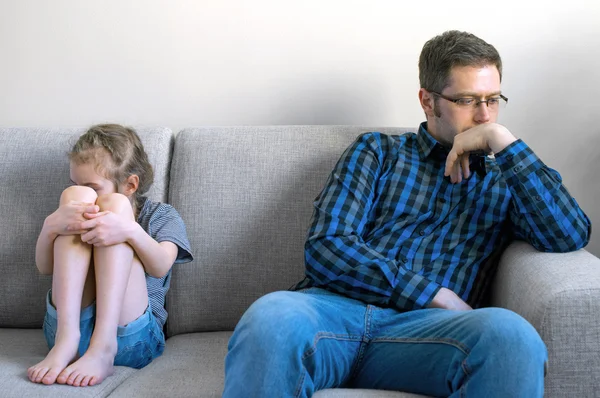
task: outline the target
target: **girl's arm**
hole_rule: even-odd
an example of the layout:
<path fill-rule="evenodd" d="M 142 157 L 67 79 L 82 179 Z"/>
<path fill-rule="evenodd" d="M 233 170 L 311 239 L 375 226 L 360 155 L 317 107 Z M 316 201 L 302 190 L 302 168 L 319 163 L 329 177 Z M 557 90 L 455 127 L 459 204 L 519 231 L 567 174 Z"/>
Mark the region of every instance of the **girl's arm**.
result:
<path fill-rule="evenodd" d="M 179 250 L 176 244 L 166 240 L 159 242 L 149 235 L 136 221 L 124 219 L 112 211 L 104 211 L 94 214 L 83 214 L 88 220 L 70 225 L 67 230 L 87 230 L 81 236 L 81 240 L 86 243 L 102 247 L 122 243 L 128 243 L 133 249 L 143 265 L 147 273 L 153 277 L 160 278 L 166 275 L 176 260 Z"/>
<path fill-rule="evenodd" d="M 145 269 L 148 274 L 156 278 L 160 278 L 166 275 L 176 260 L 178 252 L 178 247 L 173 243 L 168 241 L 158 242 L 151 237 L 137 222 L 133 222 L 133 227 L 127 241 L 132 247 L 139 258 Z"/>

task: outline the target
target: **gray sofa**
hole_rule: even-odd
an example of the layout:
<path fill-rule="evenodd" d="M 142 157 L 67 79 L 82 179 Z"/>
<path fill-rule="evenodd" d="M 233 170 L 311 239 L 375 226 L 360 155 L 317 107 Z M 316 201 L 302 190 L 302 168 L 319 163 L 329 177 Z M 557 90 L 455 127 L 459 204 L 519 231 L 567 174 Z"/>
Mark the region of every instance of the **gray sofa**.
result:
<path fill-rule="evenodd" d="M 150 193 L 151 198 L 169 202 L 177 208 L 185 221 L 195 257 L 194 262 L 175 266 L 168 298 L 167 348 L 164 355 L 142 370 L 118 367 L 115 374 L 98 386 L 83 388 L 35 385 L 27 380 L 26 369 L 46 356 L 47 348 L 40 328 L 44 313 L 44 295 L 51 283 L 50 277 L 39 275 L 34 264 L 34 246 L 44 218 L 56 207 L 60 193 L 69 183 L 67 151 L 82 129 L 0 129 L 0 267 L 5 287 L 0 292 L 0 395 L 4 397 L 164 397 L 219 397 L 223 387 L 223 361 L 231 333 L 241 315 L 254 300 L 271 291 L 286 289 L 303 277 L 303 244 L 312 209 L 312 202 L 341 153 L 359 133 L 369 130 L 398 133 L 406 129 L 347 126 L 273 126 L 269 127 L 229 127 L 186 129 L 176 134 L 166 128 L 138 128 L 156 172 L 156 181 Z M 492 294 L 492 304 L 516 311 L 530 321 L 540 333 L 549 348 L 549 366 L 546 381 L 546 397 L 593 397 L 600 389 L 600 260 L 584 250 L 566 254 L 539 253 L 523 242 L 515 242 L 502 255 Z M 315 397 L 408 397 L 416 395 L 394 392 L 338 389 L 318 392 Z"/>

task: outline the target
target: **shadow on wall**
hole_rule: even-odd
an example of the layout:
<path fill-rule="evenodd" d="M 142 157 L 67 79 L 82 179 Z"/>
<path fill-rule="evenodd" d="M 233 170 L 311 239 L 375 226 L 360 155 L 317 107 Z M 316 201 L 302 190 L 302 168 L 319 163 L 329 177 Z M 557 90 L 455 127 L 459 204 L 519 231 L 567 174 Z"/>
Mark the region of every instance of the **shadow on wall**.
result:
<path fill-rule="evenodd" d="M 371 75 L 366 73 L 362 76 L 354 76 L 335 71 L 321 73 L 317 75 L 296 76 L 291 80 L 277 82 L 278 86 L 269 91 L 275 93 L 268 103 L 277 104 L 273 109 L 269 109 L 266 118 L 270 124 L 289 125 L 386 125 L 384 121 L 390 119 L 389 115 L 393 114 L 392 105 L 388 100 L 389 85 L 382 81 L 378 74 Z"/>
<path fill-rule="evenodd" d="M 502 87 L 511 100 L 503 122 L 519 137 L 529 144 L 539 157 L 550 167 L 559 171 L 567 188 L 592 221 L 592 224 L 600 223 L 600 209 L 595 202 L 595 198 L 600 196 L 600 176 L 596 166 L 600 160 L 600 133 L 596 116 L 600 107 L 600 100 L 597 94 L 597 87 L 600 87 L 600 60 L 592 59 L 588 49 L 574 39 L 571 46 L 545 42 L 543 47 L 537 42 L 524 43 L 514 57 L 505 61 L 505 79 Z M 600 236 L 592 236 L 590 243 L 585 249 L 600 257 Z M 520 65 L 520 70 L 510 70 L 510 65 Z M 517 62 L 526 58 L 530 62 Z M 557 48 L 561 49 L 557 58 Z"/>

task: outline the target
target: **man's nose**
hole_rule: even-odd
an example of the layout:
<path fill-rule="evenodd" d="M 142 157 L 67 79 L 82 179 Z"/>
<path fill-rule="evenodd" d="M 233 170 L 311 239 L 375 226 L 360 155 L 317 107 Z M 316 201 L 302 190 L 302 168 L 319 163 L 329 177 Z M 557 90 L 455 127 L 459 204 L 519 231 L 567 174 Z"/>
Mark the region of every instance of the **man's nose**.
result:
<path fill-rule="evenodd" d="M 479 123 L 486 123 L 490 121 L 490 114 L 489 109 L 486 102 L 482 102 L 477 105 L 475 112 L 475 121 Z"/>

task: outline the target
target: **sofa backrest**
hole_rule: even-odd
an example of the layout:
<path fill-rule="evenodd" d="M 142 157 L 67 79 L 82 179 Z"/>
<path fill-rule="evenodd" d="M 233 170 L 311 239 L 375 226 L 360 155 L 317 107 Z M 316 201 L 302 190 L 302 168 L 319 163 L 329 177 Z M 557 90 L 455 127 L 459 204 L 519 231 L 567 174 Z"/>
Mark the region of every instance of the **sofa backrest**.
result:
<path fill-rule="evenodd" d="M 5 128 L 0 130 L 0 219 L 2 223 L 0 238 L 0 269 L 4 286 L 0 291 L 0 327 L 41 327 L 45 310 L 45 295 L 51 284 L 51 277 L 40 275 L 35 265 L 35 244 L 45 218 L 57 208 L 61 193 L 70 183 L 67 153 L 85 129 L 61 129 Z M 165 128 L 139 128 L 138 132 L 155 169 L 155 182 L 149 193 L 150 198 L 163 201 L 167 199 L 168 176 L 173 140 L 173 132 Z"/>
<path fill-rule="evenodd" d="M 304 243 L 313 208 L 313 202 L 342 153 L 361 132 L 378 131 L 390 134 L 400 134 L 408 129 L 347 126 L 272 126 L 268 127 L 224 127 L 187 129 L 177 134 L 174 148 L 169 191 L 169 201 L 181 214 L 185 222 L 195 258 L 192 263 L 175 265 L 167 302 L 168 317 L 167 335 L 203 331 L 232 330 L 243 313 L 254 300 L 269 292 L 287 289 L 304 278 Z"/>

